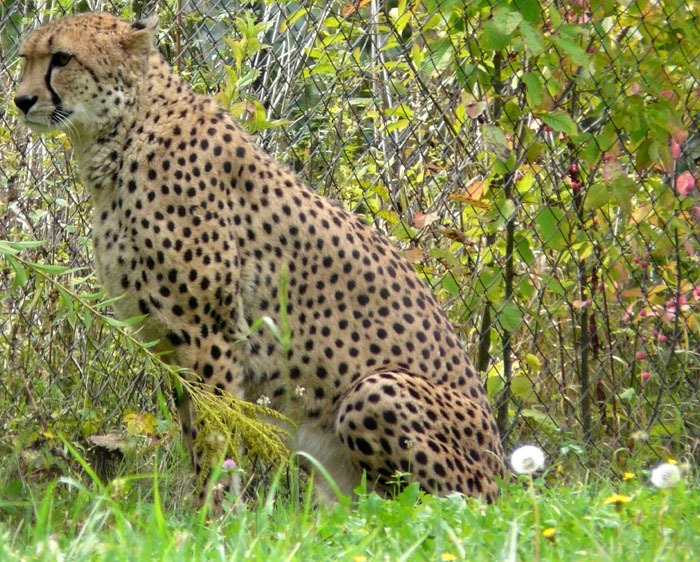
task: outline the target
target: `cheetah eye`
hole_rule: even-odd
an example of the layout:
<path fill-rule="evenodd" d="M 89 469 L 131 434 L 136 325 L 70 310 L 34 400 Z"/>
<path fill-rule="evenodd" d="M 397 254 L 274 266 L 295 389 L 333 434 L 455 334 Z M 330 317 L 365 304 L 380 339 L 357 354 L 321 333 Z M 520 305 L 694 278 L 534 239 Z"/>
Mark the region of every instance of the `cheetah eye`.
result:
<path fill-rule="evenodd" d="M 61 67 L 66 66 L 73 57 L 72 55 L 62 52 L 57 52 L 52 55 L 50 63 L 50 67 Z"/>

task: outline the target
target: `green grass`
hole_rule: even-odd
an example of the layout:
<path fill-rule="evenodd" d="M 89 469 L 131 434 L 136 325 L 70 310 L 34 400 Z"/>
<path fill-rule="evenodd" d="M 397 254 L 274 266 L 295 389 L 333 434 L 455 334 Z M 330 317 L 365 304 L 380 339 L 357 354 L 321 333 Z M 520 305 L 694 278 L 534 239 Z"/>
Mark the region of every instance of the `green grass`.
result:
<path fill-rule="evenodd" d="M 424 495 L 411 486 L 393 500 L 383 500 L 373 494 L 364 494 L 355 502 L 346 501 L 329 508 L 316 507 L 306 488 L 288 490 L 274 483 L 254 501 L 215 520 L 177 503 L 165 509 L 161 499 L 170 484 L 166 475 L 160 478 L 149 477 L 120 479 L 104 486 L 95 481 L 90 487 L 66 477 L 22 501 L 0 503 L 0 560 L 73 561 L 156 561 L 238 560 L 363 561 L 534 560 L 533 503 L 525 481 L 504 485 L 502 498 L 495 506 L 457 497 L 442 499 Z M 638 562 L 656 560 L 695 560 L 700 549 L 700 500 L 698 481 L 689 480 L 667 493 L 648 487 L 646 475 L 640 474 L 628 481 L 615 484 L 601 481 L 574 485 L 535 483 L 541 528 L 554 533 L 551 539 L 540 535 L 541 560 L 614 560 Z M 604 501 L 616 492 L 632 498 L 619 506 Z"/>

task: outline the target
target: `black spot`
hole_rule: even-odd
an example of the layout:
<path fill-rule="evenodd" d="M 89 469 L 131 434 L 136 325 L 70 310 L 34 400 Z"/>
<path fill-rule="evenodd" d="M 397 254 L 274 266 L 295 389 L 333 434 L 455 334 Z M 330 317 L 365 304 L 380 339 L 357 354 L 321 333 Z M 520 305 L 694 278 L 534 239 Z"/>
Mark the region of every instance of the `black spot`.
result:
<path fill-rule="evenodd" d="M 415 456 L 415 459 L 418 464 L 426 466 L 428 462 L 428 458 L 425 452 L 421 451 L 418 451 Z"/>
<path fill-rule="evenodd" d="M 369 456 L 374 454 L 374 451 L 371 445 L 365 439 L 361 437 L 357 437 L 355 441 L 357 447 L 359 451 L 365 455 Z"/>
<path fill-rule="evenodd" d="M 147 315 L 150 313 L 150 309 L 148 305 L 145 300 L 141 299 L 140 299 L 138 303 L 139 305 L 139 309 L 142 314 Z"/>
<path fill-rule="evenodd" d="M 395 412 L 390 410 L 385 410 L 383 413 L 383 418 L 387 423 L 392 424 L 392 425 L 397 423 L 397 418 Z"/>
<path fill-rule="evenodd" d="M 392 397 L 396 396 L 396 391 L 393 386 L 387 385 L 383 385 L 382 388 L 382 392 L 388 396 Z"/>

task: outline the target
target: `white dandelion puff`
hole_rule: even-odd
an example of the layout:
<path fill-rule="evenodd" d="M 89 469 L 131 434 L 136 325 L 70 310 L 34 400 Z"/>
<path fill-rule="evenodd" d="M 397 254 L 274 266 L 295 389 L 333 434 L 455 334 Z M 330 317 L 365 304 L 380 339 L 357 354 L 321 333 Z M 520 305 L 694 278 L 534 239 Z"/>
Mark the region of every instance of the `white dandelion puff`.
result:
<path fill-rule="evenodd" d="M 524 445 L 515 450 L 511 455 L 510 460 L 511 465 L 514 471 L 519 474 L 531 474 L 544 467 L 545 461 L 545 454 L 539 447 L 531 445 Z"/>
<path fill-rule="evenodd" d="M 651 483 L 656 487 L 662 489 L 669 489 L 675 487 L 681 480 L 681 471 L 677 465 L 669 463 L 663 463 L 652 470 L 650 477 Z"/>
<path fill-rule="evenodd" d="M 256 402 L 257 405 L 265 408 L 269 406 L 271 402 L 270 398 L 265 395 L 261 395 Z"/>

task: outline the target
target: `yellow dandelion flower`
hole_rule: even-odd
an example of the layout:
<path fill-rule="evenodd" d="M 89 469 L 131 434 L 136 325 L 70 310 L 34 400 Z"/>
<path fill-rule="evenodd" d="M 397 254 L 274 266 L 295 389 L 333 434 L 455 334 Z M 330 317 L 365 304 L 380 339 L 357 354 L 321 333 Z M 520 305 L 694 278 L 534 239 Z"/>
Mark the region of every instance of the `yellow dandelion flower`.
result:
<path fill-rule="evenodd" d="M 367 562 L 367 560 L 366 556 L 362 555 L 355 555 L 352 559 L 353 562 Z"/>
<path fill-rule="evenodd" d="M 557 530 L 553 527 L 548 527 L 543 530 L 541 534 L 546 539 L 552 542 L 555 542 Z"/>
<path fill-rule="evenodd" d="M 609 504 L 614 504 L 615 508 L 617 512 L 621 512 L 624 505 L 633 499 L 629 496 L 623 495 L 615 493 L 608 497 L 603 501 L 604 505 Z"/>
<path fill-rule="evenodd" d="M 635 478 L 635 473 L 628 472 L 624 472 L 622 478 L 623 481 L 627 481 L 631 480 Z"/>
<path fill-rule="evenodd" d="M 444 552 L 440 555 L 440 559 L 446 562 L 449 562 L 457 560 L 457 556 L 449 552 Z"/>
<path fill-rule="evenodd" d="M 623 495 L 615 493 L 605 499 L 603 503 L 606 504 L 622 504 L 630 502 L 633 499 L 629 496 Z"/>

